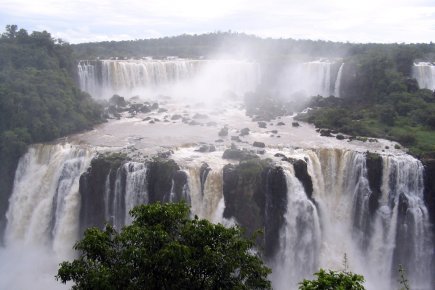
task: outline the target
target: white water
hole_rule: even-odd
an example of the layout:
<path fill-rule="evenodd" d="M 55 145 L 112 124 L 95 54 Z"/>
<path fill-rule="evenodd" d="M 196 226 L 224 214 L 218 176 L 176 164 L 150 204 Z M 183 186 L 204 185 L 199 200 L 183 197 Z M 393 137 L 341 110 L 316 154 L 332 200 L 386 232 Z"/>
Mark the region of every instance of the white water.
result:
<path fill-rule="evenodd" d="M 371 218 L 368 206 L 368 199 L 371 194 L 367 178 L 365 153 L 340 149 L 288 150 L 286 155 L 307 160 L 308 170 L 313 182 L 313 201 L 308 198 L 301 183 L 295 176 L 291 164 L 275 159 L 278 165 L 283 166 L 287 182 L 287 211 L 280 237 L 280 249 L 273 265 L 272 281 L 275 289 L 296 289 L 298 282 L 305 278 L 310 278 L 312 273 L 321 267 L 331 269 L 343 269 L 343 255 L 347 254 L 350 270 L 365 275 L 367 289 L 395 289 L 396 285 L 389 276 L 397 269 L 395 247 L 402 241 L 401 263 L 405 266 L 412 289 L 430 289 L 429 261 L 432 254 L 431 240 L 426 208 L 422 200 L 423 188 L 423 167 L 419 161 L 407 155 L 383 156 L 383 176 L 380 206 Z M 20 161 L 7 215 L 6 248 L 0 251 L 1 258 L 15 257 L 15 267 L 6 267 L 4 263 L 0 263 L 0 288 L 14 288 L 21 263 L 39 265 L 37 284 L 42 289 L 54 289 L 62 286 L 52 281 L 59 260 L 72 257 L 71 248 L 78 235 L 80 197 L 78 193 L 78 178 L 86 169 L 94 153 L 80 147 L 68 145 L 36 145 Z M 225 221 L 222 216 L 225 205 L 222 192 L 222 168 L 228 161 L 221 158 L 222 150 L 206 154 L 193 152 L 191 148 L 185 148 L 175 152 L 173 157 L 187 175 L 186 193 L 190 198 L 192 213 L 215 222 L 230 224 L 238 221 Z M 103 205 L 106 218 L 118 227 L 132 222 L 127 213 L 133 206 L 148 203 L 146 174 L 148 169 L 144 163 L 127 162 L 106 178 L 106 194 Z M 207 161 L 211 170 L 201 184 L 200 166 Z M 408 202 L 406 213 L 399 213 L 399 201 L 401 194 Z M 17 249 L 21 249 L 26 258 L 22 257 Z"/>
<path fill-rule="evenodd" d="M 340 97 L 341 82 L 343 67 L 344 67 L 344 63 L 342 63 L 338 71 L 337 76 L 334 87 L 334 96 L 338 98 Z"/>
<path fill-rule="evenodd" d="M 5 233 L 5 248 L 0 249 L 0 289 L 36 289 L 59 288 L 59 284 L 54 279 L 58 263 L 65 259 L 73 257 L 72 247 L 78 237 L 80 200 L 79 189 L 79 177 L 87 168 L 94 154 L 87 149 L 67 144 L 59 145 L 35 145 L 30 147 L 28 152 L 21 158 L 17 170 L 13 190 L 9 203 L 9 208 L 6 215 L 7 219 L 7 225 Z"/>
<path fill-rule="evenodd" d="M 412 71 L 413 76 L 418 82 L 420 88 L 424 88 L 432 90 L 435 90 L 435 65 L 432 63 L 424 62 L 420 62 L 418 63 L 414 63 Z"/>
<path fill-rule="evenodd" d="M 249 91 L 253 91 L 260 81 L 260 70 L 258 64 L 246 61 L 226 60 L 198 60 L 177 59 L 173 60 L 114 60 L 80 61 L 78 65 L 78 71 L 81 89 L 87 92 L 96 98 L 108 99 L 114 94 L 129 97 L 137 95 L 144 97 L 154 97 L 160 94 L 172 95 L 174 91 L 181 95 L 185 98 L 194 96 L 202 98 L 206 95 L 217 95 L 226 92 L 231 92 L 241 95 Z"/>
<path fill-rule="evenodd" d="M 305 100 L 310 97 L 319 95 L 324 97 L 328 97 L 332 95 L 339 97 L 342 71 L 344 64 L 322 59 L 303 63 L 290 64 L 286 70 L 282 74 L 279 78 L 280 80 L 278 85 L 281 97 L 295 101 Z"/>
<path fill-rule="evenodd" d="M 404 265 L 412 289 L 431 289 L 430 259 L 433 254 L 427 210 L 423 202 L 423 167 L 419 161 L 407 155 L 383 156 L 383 176 L 381 205 L 376 212 L 374 218 L 370 216 L 368 203 L 371 192 L 368 181 L 364 153 L 332 149 L 323 149 L 315 151 L 302 151 L 308 161 L 308 169 L 313 181 L 314 192 L 313 197 L 316 202 L 318 211 L 314 208 L 301 187 L 292 175 L 287 173 L 288 193 L 289 198 L 286 225 L 281 232 L 284 238 L 276 260 L 279 269 L 273 276 L 276 289 L 294 289 L 297 282 L 311 277 L 311 273 L 320 268 L 343 270 L 343 256 L 347 255 L 350 270 L 365 275 L 367 289 L 395 289 L 398 285 L 390 278 L 393 272 L 397 273 L 400 262 Z M 400 214 L 398 211 L 400 194 L 408 200 L 407 212 Z M 398 260 L 394 251 L 400 241 L 406 241 L 398 253 L 402 258 Z M 306 247 L 310 245 L 311 252 L 307 252 Z M 397 230 L 402 222 L 402 231 Z M 370 223 L 371 217 L 375 222 Z"/>

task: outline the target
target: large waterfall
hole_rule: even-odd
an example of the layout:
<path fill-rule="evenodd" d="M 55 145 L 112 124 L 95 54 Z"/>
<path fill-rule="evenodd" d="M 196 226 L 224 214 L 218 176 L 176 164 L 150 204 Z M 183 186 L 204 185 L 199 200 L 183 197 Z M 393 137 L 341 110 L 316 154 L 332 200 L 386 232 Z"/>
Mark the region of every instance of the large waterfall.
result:
<path fill-rule="evenodd" d="M 142 95 L 148 93 L 157 94 L 172 93 L 171 89 L 183 87 L 190 87 L 189 93 L 192 93 L 192 88 L 199 90 L 199 94 L 204 93 L 204 90 L 214 88 L 223 91 L 230 91 L 239 95 L 254 90 L 260 80 L 260 72 L 259 65 L 253 62 L 230 60 L 193 60 L 185 59 L 163 60 L 154 60 L 142 59 L 140 60 L 97 60 L 93 61 L 83 60 L 78 63 L 78 72 L 81 89 L 98 98 L 110 98 L 114 93 L 127 96 Z"/>
<path fill-rule="evenodd" d="M 433 246 L 427 210 L 423 202 L 423 167 L 419 161 L 409 156 L 383 156 L 381 161 L 382 167 L 379 196 L 369 184 L 365 153 L 330 149 L 305 152 L 309 172 L 313 182 L 313 203 L 303 191 L 301 186 L 295 178 L 288 174 L 288 211 L 286 215 L 286 224 L 282 230 L 281 252 L 277 256 L 277 265 L 280 267 L 275 275 L 278 289 L 288 289 L 289 284 L 296 289 L 296 284 L 304 277 L 309 277 L 313 270 L 319 267 L 338 269 L 344 269 L 343 258 L 347 256 L 351 269 L 364 275 L 367 281 L 366 285 L 367 289 L 395 289 L 399 264 L 403 265 L 407 273 L 412 289 L 431 289 L 431 258 L 433 254 Z"/>
<path fill-rule="evenodd" d="M 417 62 L 419 63 L 414 63 L 412 71 L 413 76 L 418 82 L 420 88 L 424 88 L 432 90 L 435 90 L 435 66 L 433 63 L 425 62 Z"/>
<path fill-rule="evenodd" d="M 9 208 L 6 215 L 7 219 L 7 225 L 5 235 L 5 249 L 0 248 L 0 289 L 57 289 L 61 287 L 54 279 L 58 263 L 64 259 L 73 257 L 72 248 L 79 234 L 79 217 L 80 208 L 79 179 L 81 174 L 87 169 L 94 154 L 86 148 L 66 144 L 64 145 L 35 145 L 30 147 L 28 151 L 20 160 L 15 176 L 13 192 L 9 201 Z"/>
<path fill-rule="evenodd" d="M 297 289 L 297 283 L 322 267 L 330 269 L 343 269 L 342 259 L 346 253 L 350 269 L 365 276 L 367 289 L 395 289 L 398 265 L 402 264 L 406 270 L 412 289 L 430 289 L 431 269 L 430 262 L 433 255 L 433 245 L 426 207 L 423 202 L 423 167 L 419 161 L 408 155 L 387 156 L 370 156 L 364 153 L 340 149 L 297 150 L 284 151 L 285 155 L 306 164 L 306 179 L 301 179 L 292 163 L 275 159 L 273 168 L 281 168 L 285 182 L 286 202 L 276 252 L 268 261 L 273 268 L 272 281 L 275 289 Z M 192 213 L 215 222 L 223 222 L 222 211 L 227 205 L 223 193 L 227 180 L 223 174 L 225 161 L 220 158 L 222 151 L 202 158 L 210 164 L 201 161 L 176 163 L 170 160 L 142 162 L 126 161 L 117 165 L 101 163 L 103 159 L 90 160 L 96 155 L 87 149 L 68 145 L 38 145 L 31 147 L 29 151 L 20 161 L 7 214 L 6 252 L 16 244 L 22 244 L 26 247 L 48 247 L 55 257 L 71 257 L 71 247 L 80 235 L 81 226 L 102 226 L 106 220 L 118 228 L 131 222 L 128 212 L 133 206 L 158 200 L 169 201 L 186 200 L 192 206 Z M 273 187 L 263 192 L 271 195 L 265 199 L 276 198 L 276 184 L 265 180 L 261 188 Z M 277 220 L 264 223 L 266 234 L 271 232 L 267 227 L 279 224 Z M 273 217 L 276 212 L 265 212 L 266 216 Z M 313 185 L 306 188 L 307 177 Z M 4 282 L 0 282 L 4 287 L 13 285 Z M 101 213 L 101 220 L 95 219 Z M 4 268 L 2 260 L 0 266 Z"/>
<path fill-rule="evenodd" d="M 290 64 L 280 77 L 280 92 L 284 97 L 291 98 L 306 98 L 319 95 L 324 97 L 328 97 L 332 95 L 336 97 L 340 97 L 340 91 L 341 77 L 344 64 L 345 63 L 321 59 L 302 63 L 294 63 Z"/>

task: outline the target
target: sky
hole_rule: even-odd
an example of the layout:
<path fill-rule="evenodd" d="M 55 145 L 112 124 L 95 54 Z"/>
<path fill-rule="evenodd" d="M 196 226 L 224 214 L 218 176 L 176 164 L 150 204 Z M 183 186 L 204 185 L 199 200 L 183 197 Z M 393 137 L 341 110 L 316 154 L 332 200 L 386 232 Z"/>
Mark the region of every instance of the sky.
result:
<path fill-rule="evenodd" d="M 3 29 L 8 24 L 15 24 L 29 31 L 39 31 L 46 30 L 56 37 L 72 43 L 91 42 L 113 40 L 129 40 L 189 34 L 197 34 L 220 31 L 242 32 L 262 37 L 285 38 L 358 42 L 404 43 L 426 42 L 435 41 L 435 0 L 253 0 L 221 0 L 217 1 L 201 0 L 96 0 L 92 2 L 80 0 L 0 0 L 0 25 Z"/>

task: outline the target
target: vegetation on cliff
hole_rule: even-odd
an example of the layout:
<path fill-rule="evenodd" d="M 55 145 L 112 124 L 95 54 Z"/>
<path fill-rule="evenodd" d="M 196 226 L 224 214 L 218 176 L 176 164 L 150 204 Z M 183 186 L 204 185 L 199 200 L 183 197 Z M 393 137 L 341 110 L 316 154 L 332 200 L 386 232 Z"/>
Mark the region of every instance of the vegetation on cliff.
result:
<path fill-rule="evenodd" d="M 109 225 L 103 231 L 93 227 L 86 231 L 83 239 L 74 246 L 79 252 L 80 257 L 71 262 L 62 262 L 57 277 L 61 282 L 74 281 L 73 289 L 270 289 L 271 285 L 267 278 L 270 271 L 263 263 L 259 256 L 253 251 L 254 241 L 243 237 L 241 228 L 236 227 L 226 228 L 220 224 L 213 224 L 207 221 L 189 217 L 189 209 L 184 203 L 174 204 L 155 203 L 150 205 L 141 205 L 131 211 L 133 221 L 131 225 L 125 227 L 119 232 Z"/>
<path fill-rule="evenodd" d="M 71 133 L 90 128 L 94 124 L 101 121 L 101 111 L 98 105 L 92 101 L 89 95 L 80 91 L 76 85 L 74 78 L 76 71 L 70 45 L 60 40 L 54 40 L 47 31 L 39 32 L 35 31 L 29 34 L 26 30 L 20 29 L 15 25 L 7 25 L 4 33 L 0 37 L 0 184 L 0 233 L 4 224 L 3 215 L 6 208 L 18 159 L 23 154 L 30 143 L 48 141 Z"/>
<path fill-rule="evenodd" d="M 409 148 L 411 153 L 418 156 L 435 151 L 435 96 L 432 91 L 425 89 L 419 89 L 416 80 L 411 78 L 411 70 L 413 61 L 419 56 L 430 57 L 431 53 L 417 50 L 403 50 L 402 54 L 389 50 L 385 51 L 377 48 L 345 60 L 346 73 L 343 77 L 340 99 L 332 97 L 314 97 L 310 105 L 314 109 L 307 114 L 299 116 L 299 119 L 313 123 L 320 128 L 330 128 L 351 135 L 367 136 L 385 138 L 397 141 L 404 146 Z"/>

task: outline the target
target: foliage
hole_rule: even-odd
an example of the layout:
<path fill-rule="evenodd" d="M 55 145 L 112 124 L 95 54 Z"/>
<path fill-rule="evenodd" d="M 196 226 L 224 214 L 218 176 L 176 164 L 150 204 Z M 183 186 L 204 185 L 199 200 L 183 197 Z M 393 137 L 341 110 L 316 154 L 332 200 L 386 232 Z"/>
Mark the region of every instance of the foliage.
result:
<path fill-rule="evenodd" d="M 375 101 L 362 103 L 351 99 L 345 99 L 339 103 L 337 102 L 330 106 L 320 107 L 311 111 L 305 115 L 300 115 L 298 118 L 315 124 L 317 127 L 334 129 L 343 133 L 356 136 L 366 136 L 391 139 L 394 140 L 409 148 L 412 154 L 419 156 L 435 151 L 435 120 L 435 97 L 430 90 L 418 90 L 414 92 L 395 92 L 384 96 L 380 99 Z M 317 101 L 311 105 L 316 106 Z"/>
<path fill-rule="evenodd" d="M 409 287 L 408 281 L 406 277 L 406 273 L 405 270 L 401 264 L 399 266 L 399 282 L 401 286 L 400 290 L 410 290 L 410 285 Z"/>
<path fill-rule="evenodd" d="M 320 271 L 314 274 L 318 278 L 314 280 L 305 280 L 300 283 L 299 289 L 302 290 L 361 290 L 365 289 L 363 285 L 364 281 L 364 277 L 360 275 L 355 274 L 346 270 L 344 271 L 336 271 L 320 269 Z"/>
<path fill-rule="evenodd" d="M 23 29 L 18 29 L 17 25 L 8 25 L 0 38 L 0 185 L 0 233 L 4 224 L 4 215 L 15 172 L 19 157 L 23 154 L 30 143 L 48 141 L 75 132 L 89 128 L 94 124 L 101 121 L 101 109 L 91 99 L 89 95 L 80 91 L 75 84 L 76 67 L 73 59 L 70 45 L 60 40 L 54 40 L 47 31 L 30 33 Z"/>
<path fill-rule="evenodd" d="M 74 246 L 80 253 L 79 258 L 71 262 L 62 262 L 56 278 L 64 283 L 72 280 L 75 284 L 72 289 L 270 289 L 270 283 L 267 279 L 270 270 L 263 265 L 262 261 L 252 250 L 254 242 L 243 237 L 241 229 L 236 227 L 229 228 L 203 220 L 189 218 L 189 209 L 184 203 L 176 204 L 163 204 L 157 203 L 150 205 L 142 205 L 135 208 L 130 212 L 133 218 L 133 223 L 118 232 L 108 224 L 104 231 L 92 227 L 86 231 L 83 239 Z"/>

